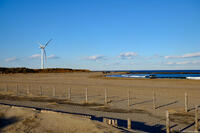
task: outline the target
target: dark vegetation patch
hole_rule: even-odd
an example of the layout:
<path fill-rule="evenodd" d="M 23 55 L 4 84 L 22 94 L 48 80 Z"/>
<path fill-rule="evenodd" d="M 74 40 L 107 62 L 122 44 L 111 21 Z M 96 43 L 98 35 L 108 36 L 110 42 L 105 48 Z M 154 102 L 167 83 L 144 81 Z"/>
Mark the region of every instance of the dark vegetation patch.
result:
<path fill-rule="evenodd" d="M 92 108 L 92 110 L 107 112 L 122 113 L 144 113 L 142 114 L 146 113 L 144 114 L 150 114 L 148 115 L 152 114 L 144 110 L 140 109 L 130 109 L 132 110 L 124 109 L 115 108 L 111 108 L 108 106 L 102 106 L 104 107 Z"/>
<path fill-rule="evenodd" d="M 162 120 L 165 120 L 165 118 L 160 116 L 155 115 L 145 110 L 139 109 L 129 109 L 131 110 L 126 109 L 112 108 L 111 108 L 108 106 L 100 106 L 102 107 L 91 108 L 92 110 L 105 112 L 120 113 L 134 113 L 145 114 L 152 117 Z"/>
<path fill-rule="evenodd" d="M 0 100 L 4 100 L 19 101 L 26 101 L 41 102 L 53 103 L 62 104 L 76 105 L 79 106 L 103 106 L 103 104 L 95 103 L 74 103 L 69 100 L 65 99 L 61 99 L 45 97 L 32 97 L 20 96 L 16 96 L 4 94 L 0 94 Z"/>
<path fill-rule="evenodd" d="M 84 69 L 77 69 L 61 68 L 55 68 L 39 69 L 31 69 L 23 67 L 21 68 L 6 68 L 0 67 L 0 73 L 4 74 L 15 73 L 58 73 L 73 72 L 90 72 L 90 70 Z"/>
<path fill-rule="evenodd" d="M 123 109 L 114 108 L 110 108 L 106 106 L 102 106 L 104 107 L 94 108 L 92 108 L 92 110 L 99 111 L 108 112 L 121 113 L 130 113 L 130 111 Z"/>
<path fill-rule="evenodd" d="M 5 94 L 4 96 L 4 94 L 0 94 L 0 100 L 4 100 L 19 101 L 28 101 L 43 102 L 55 102 L 59 103 L 59 102 L 63 103 L 67 100 L 65 99 L 58 99 L 54 98 L 42 97 L 32 97 L 18 96 L 9 95 Z"/>
<path fill-rule="evenodd" d="M 103 106 L 103 104 L 97 103 L 81 103 L 83 104 L 79 104 L 77 105 L 84 106 Z M 76 104 L 75 102 L 74 104 Z M 72 104 L 72 103 L 71 102 L 71 104 Z"/>

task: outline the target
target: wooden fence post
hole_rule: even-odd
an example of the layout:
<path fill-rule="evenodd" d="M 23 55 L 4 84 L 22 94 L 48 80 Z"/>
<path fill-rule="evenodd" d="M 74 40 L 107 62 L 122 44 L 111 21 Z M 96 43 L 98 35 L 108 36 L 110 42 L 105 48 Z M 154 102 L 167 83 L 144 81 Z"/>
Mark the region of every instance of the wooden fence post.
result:
<path fill-rule="evenodd" d="M 71 100 L 71 88 L 68 88 L 68 100 Z"/>
<path fill-rule="evenodd" d="M 111 121 L 112 123 L 111 119 L 108 119 L 108 124 L 111 125 Z"/>
<path fill-rule="evenodd" d="M 107 88 L 105 88 L 105 97 L 104 102 L 106 106 L 107 104 Z"/>
<path fill-rule="evenodd" d="M 68 98 L 67 88 L 65 88 L 65 93 L 64 94 L 66 95 L 64 95 L 67 100 Z"/>
<path fill-rule="evenodd" d="M 128 89 L 128 109 L 130 109 L 130 89 Z"/>
<path fill-rule="evenodd" d="M 117 119 L 113 122 L 116 124 L 113 124 L 117 127 L 118 127 L 118 123 Z"/>
<path fill-rule="evenodd" d="M 8 84 L 6 84 L 6 92 L 8 92 Z"/>
<path fill-rule="evenodd" d="M 186 91 L 185 94 L 185 112 L 188 112 L 188 95 Z"/>
<path fill-rule="evenodd" d="M 111 124 L 112 122 L 112 126 L 115 126 L 115 120 L 113 118 Z"/>
<path fill-rule="evenodd" d="M 167 109 L 166 114 L 166 133 L 170 133 L 170 124 L 169 111 Z"/>
<path fill-rule="evenodd" d="M 127 120 L 127 128 L 130 129 L 131 129 L 131 121 L 129 117 Z"/>
<path fill-rule="evenodd" d="M 42 86 L 40 86 L 40 96 L 44 95 L 43 94 Z"/>
<path fill-rule="evenodd" d="M 17 95 L 18 97 L 19 90 L 18 85 L 18 83 L 16 87 Z"/>
<path fill-rule="evenodd" d="M 88 103 L 88 89 L 86 87 L 85 92 L 85 99 L 86 97 L 85 102 Z"/>
<path fill-rule="evenodd" d="M 107 124 L 107 118 L 103 118 L 103 122 Z"/>
<path fill-rule="evenodd" d="M 198 117 L 198 106 L 195 106 L 195 132 L 199 133 L 198 132 L 199 128 Z"/>
<path fill-rule="evenodd" d="M 156 92 L 154 88 L 153 91 L 153 109 L 156 109 Z"/>
<path fill-rule="evenodd" d="M 55 97 L 55 93 L 56 93 L 55 87 L 53 87 L 53 97 Z"/>
<path fill-rule="evenodd" d="M 30 85 L 28 85 L 27 91 L 27 95 L 31 94 L 30 93 Z"/>

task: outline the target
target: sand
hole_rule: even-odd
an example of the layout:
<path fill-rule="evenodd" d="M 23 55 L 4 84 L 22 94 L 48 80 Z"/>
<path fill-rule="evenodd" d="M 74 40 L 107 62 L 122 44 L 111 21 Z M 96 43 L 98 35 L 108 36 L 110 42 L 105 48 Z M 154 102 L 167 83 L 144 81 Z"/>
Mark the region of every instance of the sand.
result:
<path fill-rule="evenodd" d="M 109 110 L 107 110 L 103 107 L 90 107 L 87 111 L 89 114 L 92 109 L 98 110 L 101 113 L 97 114 L 102 117 L 106 115 L 126 120 L 128 116 L 129 117 L 136 121 L 143 122 L 147 125 L 154 125 L 158 124 L 162 125 L 164 130 L 165 122 L 165 111 L 168 110 L 172 113 L 177 113 L 184 114 L 184 96 L 186 91 L 188 94 L 189 103 L 188 105 L 189 113 L 185 114 L 186 115 L 193 117 L 194 110 L 193 109 L 195 105 L 200 105 L 200 80 L 172 79 L 133 79 L 111 78 L 103 78 L 102 73 L 98 72 L 94 72 L 90 73 L 67 73 L 35 74 L 8 74 L 0 76 L 0 89 L 5 92 L 8 87 L 8 94 L 16 94 L 17 90 L 15 89 L 18 83 L 19 95 L 22 96 L 27 96 L 27 87 L 30 91 L 29 97 L 33 97 L 41 95 L 40 91 L 42 90 L 42 97 L 53 97 L 54 89 L 55 87 L 55 98 L 62 99 L 67 99 L 68 93 L 68 88 L 71 88 L 71 102 L 81 104 L 85 102 L 85 88 L 88 88 L 88 102 L 93 103 L 104 104 L 104 93 L 106 87 L 108 90 L 108 102 Z M 188 124 L 192 122 L 192 118 L 185 120 L 185 116 L 178 119 L 179 120 L 174 119 L 173 122 L 179 126 L 175 126 L 172 130 L 180 130 L 189 125 Z M 128 108 L 127 104 L 128 90 L 130 90 L 130 106 L 129 110 L 134 110 L 138 115 L 131 113 L 127 116 L 127 112 Z M 153 109 L 153 105 L 152 101 L 153 95 L 153 89 L 156 93 L 156 109 Z M 119 111 L 124 112 L 119 114 L 111 113 L 104 113 L 111 110 L 111 108 L 115 112 Z M 193 130 L 193 127 L 191 127 L 185 130 Z M 80 112 L 85 109 L 80 109 L 79 113 Z M 137 130 L 137 132 L 142 131 L 142 130 Z M 143 130 L 143 133 L 148 131 Z M 57 108 L 56 106 L 53 108 Z"/>
<path fill-rule="evenodd" d="M 106 133 L 118 133 L 121 131 L 114 128 L 103 123 L 97 122 L 92 121 L 86 118 L 79 116 L 60 113 L 57 113 L 49 111 L 39 111 L 31 109 L 24 108 L 18 107 L 12 107 L 8 106 L 0 105 L 0 123 L 1 127 L 0 132 L 3 133 L 76 133 Z"/>

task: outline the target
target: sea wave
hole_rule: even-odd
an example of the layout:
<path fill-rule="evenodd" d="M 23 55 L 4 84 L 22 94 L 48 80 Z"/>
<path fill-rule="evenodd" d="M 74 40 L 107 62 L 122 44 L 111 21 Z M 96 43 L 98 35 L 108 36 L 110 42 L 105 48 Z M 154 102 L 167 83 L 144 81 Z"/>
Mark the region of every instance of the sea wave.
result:
<path fill-rule="evenodd" d="M 142 76 L 132 75 L 128 77 L 137 78 L 145 78 L 145 76 Z"/>
<path fill-rule="evenodd" d="M 120 75 L 123 77 L 129 77 L 129 75 Z"/>
<path fill-rule="evenodd" d="M 135 75 L 121 75 L 121 77 L 134 78 L 145 78 L 145 76 Z"/>
<path fill-rule="evenodd" d="M 200 80 L 200 77 L 186 77 L 186 79 L 191 79 L 196 80 Z"/>

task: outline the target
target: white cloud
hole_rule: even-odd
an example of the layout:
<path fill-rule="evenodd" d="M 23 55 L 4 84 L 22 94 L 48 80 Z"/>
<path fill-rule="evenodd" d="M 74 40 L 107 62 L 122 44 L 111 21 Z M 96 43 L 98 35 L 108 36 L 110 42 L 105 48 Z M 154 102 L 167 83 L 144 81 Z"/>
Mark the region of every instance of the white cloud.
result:
<path fill-rule="evenodd" d="M 200 62 L 200 60 L 195 60 L 197 61 L 192 61 L 192 64 L 199 64 Z"/>
<path fill-rule="evenodd" d="M 165 56 L 163 57 L 167 59 L 172 58 L 178 58 L 178 56 Z"/>
<path fill-rule="evenodd" d="M 198 53 L 192 53 L 186 54 L 179 56 L 165 56 L 166 59 L 173 58 L 189 58 L 196 57 L 200 57 L 200 52 L 196 52 Z"/>
<path fill-rule="evenodd" d="M 189 61 L 183 61 L 181 62 L 176 62 L 177 66 L 178 65 L 190 64 L 193 62 Z"/>
<path fill-rule="evenodd" d="M 188 61 L 174 62 L 168 62 L 164 64 L 171 65 L 175 65 L 173 64 L 179 65 L 192 64 L 199 64 L 200 62 L 200 60 L 197 60 L 193 61 Z"/>
<path fill-rule="evenodd" d="M 49 59 L 59 59 L 59 57 L 53 54 L 49 56 L 46 57 Z"/>
<path fill-rule="evenodd" d="M 35 54 L 29 57 L 29 58 L 33 59 L 40 58 L 42 56 L 39 54 Z"/>
<path fill-rule="evenodd" d="M 182 56 L 183 58 L 196 57 L 200 57 L 200 52 L 196 53 L 194 53 L 186 54 Z"/>
<path fill-rule="evenodd" d="M 10 62 L 18 60 L 16 57 L 13 57 L 5 59 L 6 62 Z"/>
<path fill-rule="evenodd" d="M 137 53 L 133 52 L 127 52 L 123 53 L 120 53 L 119 58 L 126 59 L 131 59 L 138 55 Z"/>
<path fill-rule="evenodd" d="M 105 60 L 105 57 L 102 55 L 92 55 L 94 56 L 89 56 L 84 59 L 89 60 L 94 60 L 94 61 L 102 59 L 103 60 Z"/>
<path fill-rule="evenodd" d="M 35 59 L 41 58 L 41 54 L 35 54 L 31 56 L 28 58 Z M 49 59 L 58 59 L 59 57 L 53 54 L 46 57 Z"/>
<path fill-rule="evenodd" d="M 169 65 L 173 65 L 175 63 L 171 62 L 168 62 L 165 64 Z"/>

